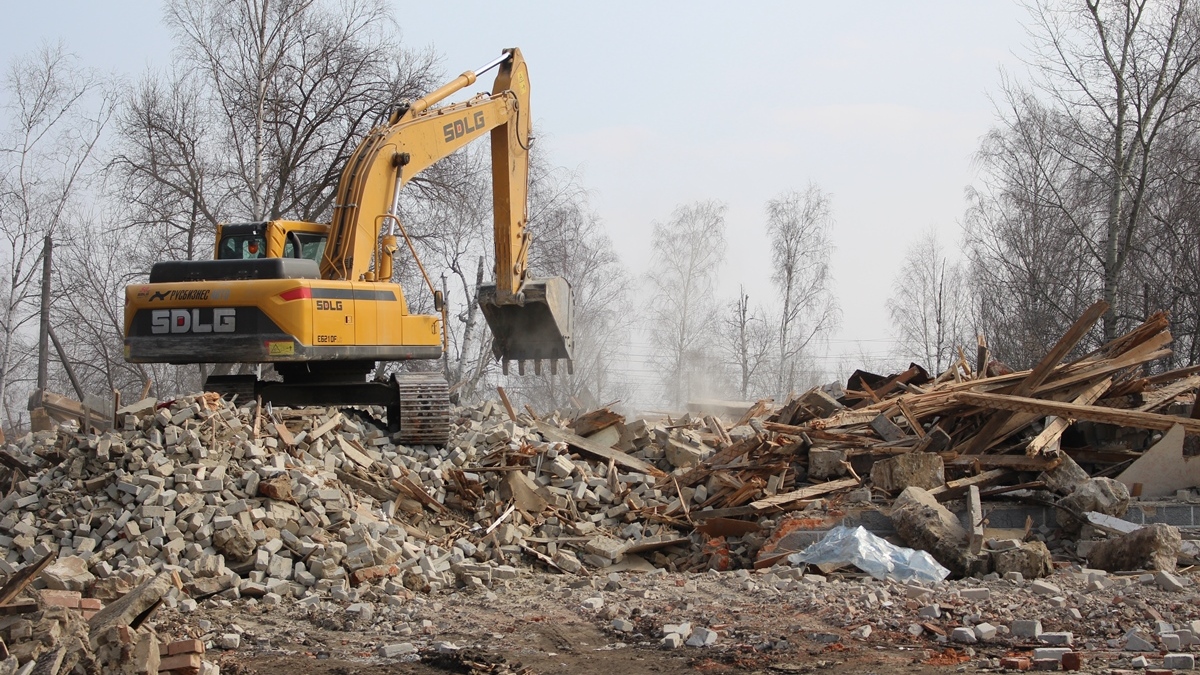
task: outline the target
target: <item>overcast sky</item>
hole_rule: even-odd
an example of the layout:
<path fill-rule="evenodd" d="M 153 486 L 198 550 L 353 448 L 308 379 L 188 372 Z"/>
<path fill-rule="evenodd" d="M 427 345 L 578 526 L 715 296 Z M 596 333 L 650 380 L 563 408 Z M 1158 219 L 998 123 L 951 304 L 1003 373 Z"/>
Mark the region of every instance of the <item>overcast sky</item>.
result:
<path fill-rule="evenodd" d="M 714 198 L 728 204 L 729 261 L 723 271 L 723 290 L 731 299 L 743 283 L 755 303 L 771 293 L 764 207 L 769 198 L 814 182 L 832 195 L 836 221 L 833 269 L 844 321 L 825 363 L 833 370 L 859 361 L 853 354 L 883 355 L 893 342 L 884 306 L 906 246 L 926 228 L 936 227 L 951 245 L 958 240 L 966 187 L 975 180 L 971 156 L 995 117 L 992 102 L 1002 67 L 1019 72 L 1025 10 L 1013 0 L 921 2 L 606 2 L 395 2 L 396 16 L 407 45 L 436 48 L 447 76 L 481 65 L 507 46 L 520 46 L 529 64 L 534 119 L 550 161 L 577 170 L 630 274 L 642 273 L 648 264 L 651 223 L 667 219 L 676 204 Z M 4 2 L 6 30 L 0 53 L 6 62 L 46 41 L 61 40 L 88 65 L 134 77 L 146 68 L 169 63 L 171 43 L 156 2 L 123 0 L 39 2 Z"/>

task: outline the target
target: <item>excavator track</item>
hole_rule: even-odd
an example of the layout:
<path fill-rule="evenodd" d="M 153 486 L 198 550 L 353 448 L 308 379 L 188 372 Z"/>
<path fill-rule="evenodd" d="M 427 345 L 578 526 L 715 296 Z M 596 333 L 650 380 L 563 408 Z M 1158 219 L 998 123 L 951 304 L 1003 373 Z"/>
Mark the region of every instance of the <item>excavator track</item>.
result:
<path fill-rule="evenodd" d="M 450 427 L 450 403 L 448 382 L 438 373 L 398 373 L 394 376 L 399 398 L 398 406 L 388 406 L 389 427 L 398 427 L 397 441 L 406 445 L 427 445 L 444 446 L 449 439 Z"/>

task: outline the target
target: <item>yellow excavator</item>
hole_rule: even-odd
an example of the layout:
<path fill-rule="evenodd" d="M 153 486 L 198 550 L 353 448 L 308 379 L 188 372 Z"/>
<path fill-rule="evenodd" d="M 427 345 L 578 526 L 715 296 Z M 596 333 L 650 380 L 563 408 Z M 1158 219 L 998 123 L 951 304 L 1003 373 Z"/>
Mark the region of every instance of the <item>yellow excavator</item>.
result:
<path fill-rule="evenodd" d="M 478 288 L 479 304 L 493 334 L 493 352 L 508 373 L 509 361 L 517 361 L 522 375 L 529 360 L 540 374 L 544 360 L 555 373 L 562 358 L 570 369 L 573 346 L 571 289 L 563 278 L 531 279 L 527 261 L 531 237 L 527 227 L 530 130 L 529 83 L 526 65 L 518 49 L 508 49 L 495 60 L 392 112 L 387 121 L 371 130 L 349 158 L 341 174 L 330 224 L 285 220 L 219 226 L 213 260 L 159 262 L 152 266 L 147 283 L 126 287 L 125 359 L 137 363 L 177 363 L 272 364 L 283 381 L 262 381 L 255 375 L 210 375 L 204 383 L 207 390 L 253 397 L 284 406 L 327 405 L 375 405 L 387 407 L 389 424 L 407 444 L 445 444 L 449 431 L 449 389 L 441 374 L 400 372 L 387 379 L 369 377 L 379 362 L 440 358 L 447 347 L 446 310 L 441 293 L 435 290 L 396 211 L 400 189 L 422 170 L 487 134 L 491 137 L 496 282 Z M 402 288 L 392 281 L 399 232 L 425 281 L 439 315 L 410 314 Z M 459 103 L 436 105 L 498 67 L 492 91 Z"/>

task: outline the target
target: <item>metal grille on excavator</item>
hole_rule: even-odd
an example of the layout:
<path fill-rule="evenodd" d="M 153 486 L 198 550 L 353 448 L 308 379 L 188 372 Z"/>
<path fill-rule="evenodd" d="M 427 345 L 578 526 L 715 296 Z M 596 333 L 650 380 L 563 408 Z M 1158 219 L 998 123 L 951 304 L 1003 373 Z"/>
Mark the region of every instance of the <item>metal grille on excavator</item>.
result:
<path fill-rule="evenodd" d="M 390 419 L 393 414 L 398 414 L 399 431 L 397 440 L 406 445 L 427 445 L 444 446 L 450 435 L 450 407 L 448 382 L 438 373 L 397 373 L 395 377 L 399 398 L 398 412 L 389 408 L 389 423 L 394 425 L 397 420 Z"/>

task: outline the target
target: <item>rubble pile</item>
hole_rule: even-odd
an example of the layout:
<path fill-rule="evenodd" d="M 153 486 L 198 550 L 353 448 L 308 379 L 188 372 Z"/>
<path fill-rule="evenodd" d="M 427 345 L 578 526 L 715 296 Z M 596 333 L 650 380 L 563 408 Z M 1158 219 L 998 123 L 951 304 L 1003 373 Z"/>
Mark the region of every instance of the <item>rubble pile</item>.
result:
<path fill-rule="evenodd" d="M 853 510 L 885 505 L 898 542 L 928 552 L 956 578 L 1033 579 L 1049 575 L 1065 558 L 1113 572 L 1136 569 L 1173 571 L 1177 560 L 1193 560 L 1200 550 L 1170 525 L 1141 526 L 1122 520 L 1132 500 L 1200 485 L 1183 458 L 1183 446 L 1200 426 L 1191 416 L 1200 376 L 1194 368 L 1146 377 L 1142 366 L 1167 354 L 1170 337 L 1165 316 L 1156 314 L 1132 332 L 1074 361 L 1062 362 L 1104 311 L 1101 302 L 1087 312 L 1033 370 L 1012 373 L 990 358 L 982 343 L 974 365 L 964 357 L 935 378 L 918 366 L 888 377 L 857 372 L 845 386 L 817 387 L 773 408 L 767 400 L 745 406 L 735 418 L 698 410 L 678 416 L 629 419 L 610 410 L 517 414 L 506 399 L 457 409 L 446 447 L 401 446 L 374 417 L 383 411 L 324 408 L 287 410 L 203 394 L 166 401 L 146 399 L 117 410 L 115 430 L 61 427 L 16 438 L 0 449 L 0 573 L 34 599 L 17 610 L 18 594 L 0 595 L 0 634 L 23 667 L 69 644 L 87 645 L 78 657 L 124 669 L 138 653 L 148 658 L 176 644 L 141 623 L 160 604 L 190 613 L 211 597 L 314 609 L 339 601 L 368 621 L 376 610 L 363 597 L 398 606 L 417 593 L 454 589 L 483 593 L 532 566 L 571 575 L 664 569 L 678 572 L 773 567 Z M 1001 495 L 1055 508 L 1059 529 L 987 534 L 981 498 Z M 709 645 L 714 636 L 687 626 L 667 633 L 672 643 Z M 210 644 L 235 644 L 236 634 L 207 636 Z"/>

